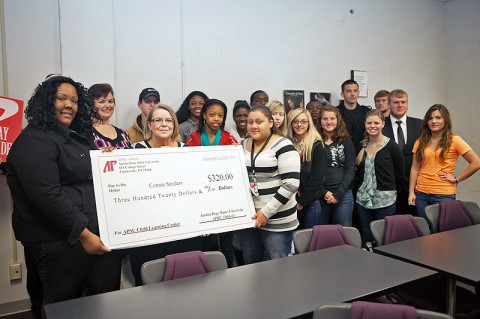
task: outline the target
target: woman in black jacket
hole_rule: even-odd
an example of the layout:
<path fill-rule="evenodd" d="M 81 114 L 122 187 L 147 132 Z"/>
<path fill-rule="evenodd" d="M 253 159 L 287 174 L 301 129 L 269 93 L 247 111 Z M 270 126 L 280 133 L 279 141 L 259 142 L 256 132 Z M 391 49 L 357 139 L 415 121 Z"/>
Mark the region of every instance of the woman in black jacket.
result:
<path fill-rule="evenodd" d="M 311 228 L 315 225 L 328 224 L 328 215 L 323 214 L 321 210 L 320 200 L 320 189 L 324 179 L 326 167 L 326 161 L 323 143 L 320 135 L 315 128 L 312 118 L 308 110 L 304 109 L 295 109 L 290 114 L 288 118 L 288 135 L 292 140 L 300 156 L 301 163 L 300 180 L 300 185 L 296 196 L 297 202 L 297 207 L 300 224 L 300 228 Z"/>
<path fill-rule="evenodd" d="M 404 160 L 399 146 L 392 140 L 382 134 L 382 130 L 384 126 L 385 122 L 383 114 L 379 111 L 375 109 L 367 112 L 365 122 L 366 133 L 365 138 L 362 142 L 363 147 L 360 151 L 356 159 L 357 171 L 357 181 L 358 189 L 356 199 L 360 228 L 363 243 L 369 242 L 373 242 L 372 236 L 369 226 L 371 221 L 381 219 L 386 216 L 393 215 L 395 211 L 396 193 L 397 186 L 405 185 L 404 164 Z"/>
<path fill-rule="evenodd" d="M 92 134 L 92 119 L 100 119 L 83 85 L 65 76 L 56 75 L 48 78 L 38 85 L 25 110 L 26 118 L 29 123 L 14 143 L 8 156 L 9 168 L 7 175 L 7 181 L 11 191 L 14 205 L 12 220 L 15 236 L 33 257 L 43 286 L 43 304 L 80 297 L 85 287 L 87 295 L 119 289 L 120 280 L 120 265 L 108 262 L 110 250 L 100 241 L 89 152 L 94 146 L 88 141 Z"/>

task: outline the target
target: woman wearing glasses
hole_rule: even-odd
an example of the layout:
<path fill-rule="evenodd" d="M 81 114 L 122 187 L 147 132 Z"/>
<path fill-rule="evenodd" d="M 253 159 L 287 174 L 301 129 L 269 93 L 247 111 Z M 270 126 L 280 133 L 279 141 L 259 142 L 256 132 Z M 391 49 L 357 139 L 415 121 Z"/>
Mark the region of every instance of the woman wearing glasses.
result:
<path fill-rule="evenodd" d="M 146 148 L 169 147 L 180 147 L 184 144 L 176 140 L 179 133 L 179 125 L 175 114 L 169 106 L 162 104 L 156 104 L 150 111 L 147 116 L 147 124 L 144 128 L 144 136 L 145 140 L 137 143 L 133 144 L 133 148 Z"/>
<path fill-rule="evenodd" d="M 145 140 L 132 145 L 133 148 L 150 148 L 173 147 L 182 147 L 183 143 L 176 141 L 179 134 L 179 125 L 175 113 L 169 106 L 162 104 L 156 104 L 149 112 L 147 116 L 147 121 L 144 127 L 144 134 Z M 132 272 L 135 280 L 136 287 L 142 285 L 141 278 L 141 266 L 148 261 L 164 257 L 170 254 L 181 252 L 197 250 L 208 250 L 208 240 L 202 237 L 196 237 L 187 239 L 152 245 L 134 248 L 130 252 L 130 257 Z"/>
<path fill-rule="evenodd" d="M 312 118 L 309 111 L 303 108 L 294 110 L 289 114 L 288 131 L 288 135 L 292 140 L 300 156 L 301 161 L 300 184 L 296 197 L 297 201 L 297 207 L 300 224 L 300 228 L 311 228 L 315 225 L 324 224 L 328 224 L 328 215 L 325 219 L 321 213 L 321 207 L 319 199 L 319 191 L 322 185 L 324 179 L 326 167 L 325 153 L 323 143 L 320 135 L 315 128 Z"/>

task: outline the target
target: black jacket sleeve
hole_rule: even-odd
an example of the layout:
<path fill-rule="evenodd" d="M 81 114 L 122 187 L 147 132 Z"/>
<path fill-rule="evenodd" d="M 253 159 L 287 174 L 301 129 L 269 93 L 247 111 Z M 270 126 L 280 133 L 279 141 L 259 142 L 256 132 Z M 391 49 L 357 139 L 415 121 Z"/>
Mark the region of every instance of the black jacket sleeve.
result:
<path fill-rule="evenodd" d="M 326 162 L 326 156 L 324 147 L 322 142 L 315 142 L 312 152 L 312 159 L 311 163 L 306 163 L 302 165 L 300 181 L 300 196 L 297 196 L 297 202 L 304 206 L 304 207 L 309 205 L 315 200 L 319 198 L 320 188 L 323 182 L 325 176 Z"/>
<path fill-rule="evenodd" d="M 352 140 L 348 138 L 343 142 L 345 154 L 345 172 L 342 180 L 337 190 L 333 194 L 336 200 L 340 200 L 343 196 L 347 190 L 351 188 L 353 180 L 355 176 L 355 164 L 356 154 L 355 150 Z"/>

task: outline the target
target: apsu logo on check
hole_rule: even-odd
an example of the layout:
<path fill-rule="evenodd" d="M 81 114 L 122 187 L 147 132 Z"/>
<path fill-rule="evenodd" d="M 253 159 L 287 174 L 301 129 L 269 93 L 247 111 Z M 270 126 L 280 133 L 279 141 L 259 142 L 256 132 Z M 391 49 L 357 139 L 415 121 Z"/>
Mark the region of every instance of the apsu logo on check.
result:
<path fill-rule="evenodd" d="M 110 160 L 112 161 L 107 161 L 105 164 L 103 171 L 104 173 L 108 172 L 112 172 L 114 171 L 114 167 L 117 163 L 117 161 L 115 160 Z"/>

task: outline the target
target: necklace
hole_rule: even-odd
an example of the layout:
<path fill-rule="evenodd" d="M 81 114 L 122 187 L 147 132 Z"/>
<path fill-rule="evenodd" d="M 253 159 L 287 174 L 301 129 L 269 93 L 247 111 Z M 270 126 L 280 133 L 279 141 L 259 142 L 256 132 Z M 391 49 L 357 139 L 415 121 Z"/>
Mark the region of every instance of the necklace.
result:
<path fill-rule="evenodd" d="M 377 153 L 382 147 L 383 143 L 383 137 L 381 140 L 375 143 L 371 143 L 369 142 L 366 147 L 367 150 L 369 154 L 373 155 Z"/>

